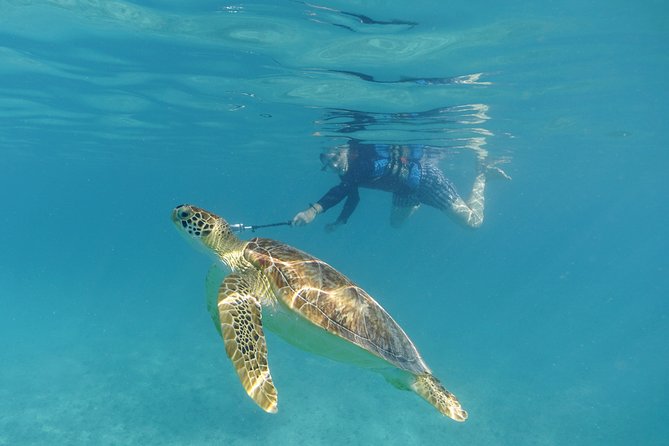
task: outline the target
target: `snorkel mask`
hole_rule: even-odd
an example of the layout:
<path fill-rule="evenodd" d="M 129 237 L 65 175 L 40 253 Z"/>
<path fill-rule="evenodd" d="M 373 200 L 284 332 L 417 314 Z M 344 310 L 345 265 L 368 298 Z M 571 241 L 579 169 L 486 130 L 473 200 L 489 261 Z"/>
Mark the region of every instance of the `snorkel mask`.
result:
<path fill-rule="evenodd" d="M 330 170 L 342 176 L 348 169 L 348 147 L 344 146 L 338 146 L 327 151 L 328 152 L 321 153 L 320 158 L 322 165 L 323 163 L 322 171 Z"/>

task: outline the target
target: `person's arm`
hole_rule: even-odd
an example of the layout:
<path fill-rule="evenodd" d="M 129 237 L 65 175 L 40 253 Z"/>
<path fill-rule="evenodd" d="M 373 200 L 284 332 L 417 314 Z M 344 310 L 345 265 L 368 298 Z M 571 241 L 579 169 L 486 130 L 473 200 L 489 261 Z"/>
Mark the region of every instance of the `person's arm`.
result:
<path fill-rule="evenodd" d="M 356 208 L 360 200 L 359 196 L 359 192 L 357 187 L 353 187 L 349 192 L 347 199 L 341 212 L 339 216 L 335 222 L 327 224 L 324 229 L 328 232 L 332 232 L 342 225 L 347 223 L 348 219 Z"/>
<path fill-rule="evenodd" d="M 315 204 L 310 204 L 308 208 L 300 212 L 293 217 L 292 224 L 295 226 L 299 226 L 308 224 L 312 222 L 318 214 L 324 212 L 339 203 L 345 197 L 348 195 L 350 186 L 347 183 L 343 182 L 332 188 L 320 199 Z"/>
<path fill-rule="evenodd" d="M 351 188 L 351 184 L 343 181 L 336 186 L 332 187 L 324 196 L 320 198 L 317 202 L 322 208 L 324 212 L 336 205 L 340 202 L 348 195 Z"/>
<path fill-rule="evenodd" d="M 348 219 L 352 214 L 356 208 L 360 200 L 358 188 L 354 187 L 349 190 L 347 199 L 340 214 L 335 223 L 338 224 L 343 224 L 347 223 Z"/>

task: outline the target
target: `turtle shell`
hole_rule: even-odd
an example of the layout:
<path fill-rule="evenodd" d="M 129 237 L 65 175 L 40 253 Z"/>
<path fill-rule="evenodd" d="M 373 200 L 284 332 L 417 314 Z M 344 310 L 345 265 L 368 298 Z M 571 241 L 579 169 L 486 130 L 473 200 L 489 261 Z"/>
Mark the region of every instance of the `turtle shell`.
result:
<path fill-rule="evenodd" d="M 302 251 L 272 239 L 254 238 L 249 241 L 244 250 L 244 257 L 267 277 L 277 298 L 293 311 L 312 323 L 330 333 L 348 341 L 385 360 L 396 367 L 414 374 L 421 374 L 430 372 L 413 343 L 403 330 L 387 312 L 365 291 L 328 264 Z"/>

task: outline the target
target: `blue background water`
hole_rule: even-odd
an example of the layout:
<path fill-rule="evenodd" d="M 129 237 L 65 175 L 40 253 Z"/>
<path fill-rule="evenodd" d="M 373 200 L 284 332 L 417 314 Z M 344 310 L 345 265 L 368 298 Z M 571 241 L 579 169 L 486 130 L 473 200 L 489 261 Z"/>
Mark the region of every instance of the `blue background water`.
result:
<path fill-rule="evenodd" d="M 666 174 L 668 157 L 663 135 L 668 111 L 665 75 L 669 66 L 667 6 L 661 1 L 524 2 L 336 1 L 315 5 L 300 2 L 44 1 L 0 1 L 0 223 L 0 445 L 59 444 L 393 444 L 669 445 L 669 381 Z M 512 160 L 505 166 L 514 180 L 490 182 L 485 225 L 477 231 L 463 229 L 432 208 L 421 209 L 401 231 L 388 226 L 389 196 L 364 190 L 361 205 L 347 226 L 330 235 L 322 230 L 338 210 L 329 211 L 308 227 L 264 229 L 260 235 L 280 239 L 327 260 L 373 294 L 406 329 L 434 371 L 460 399 L 471 417 L 464 425 L 449 421 L 412 393 L 398 391 L 375 374 L 306 354 L 269 334 L 270 365 L 280 395 L 279 414 L 270 416 L 257 409 L 242 390 L 204 308 L 204 279 L 210 260 L 183 241 L 168 219 L 173 206 L 186 201 L 208 208 L 235 222 L 257 224 L 286 220 L 336 183 L 336 177 L 319 171 L 318 153 L 341 138 L 343 127 L 323 121 L 334 108 L 390 114 L 422 111 L 451 106 L 453 120 L 405 131 L 412 119 L 378 126 L 362 136 L 371 139 L 430 140 L 449 149 L 441 165 L 463 193 L 470 187 L 475 166 L 470 148 L 483 141 L 492 158 Z M 467 78 L 483 72 L 475 83 L 395 82 L 403 79 Z M 482 104 L 487 110 L 479 121 L 457 107 Z M 391 24 L 365 23 L 347 12 L 362 15 Z"/>

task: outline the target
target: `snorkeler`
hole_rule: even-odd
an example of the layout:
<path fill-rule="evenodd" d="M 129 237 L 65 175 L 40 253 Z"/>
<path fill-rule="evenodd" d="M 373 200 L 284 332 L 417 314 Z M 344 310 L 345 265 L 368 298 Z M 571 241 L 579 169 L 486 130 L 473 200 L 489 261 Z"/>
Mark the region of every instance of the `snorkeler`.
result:
<path fill-rule="evenodd" d="M 359 203 L 359 187 L 382 190 L 392 193 L 392 206 L 390 222 L 393 227 L 400 227 L 419 207 L 421 203 L 446 212 L 467 227 L 476 228 L 480 227 L 484 219 L 484 194 L 486 183 L 486 174 L 491 170 L 510 180 L 510 177 L 494 164 L 486 164 L 486 152 L 479 153 L 477 157 L 478 170 L 469 199 L 465 201 L 457 192 L 454 186 L 437 165 L 435 160 L 427 156 L 427 147 L 420 144 L 394 145 L 384 144 L 367 144 L 354 140 L 349 143 L 331 149 L 320 155 L 324 170 L 331 170 L 340 176 L 341 182 L 329 190 L 322 198 L 294 216 L 292 226 L 299 226 L 311 223 L 317 215 L 326 211 L 346 198 L 343 208 L 335 222 L 326 225 L 326 231 L 333 231 L 339 226 L 345 224 Z"/>

